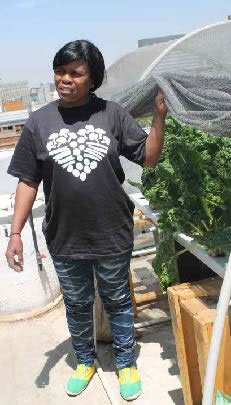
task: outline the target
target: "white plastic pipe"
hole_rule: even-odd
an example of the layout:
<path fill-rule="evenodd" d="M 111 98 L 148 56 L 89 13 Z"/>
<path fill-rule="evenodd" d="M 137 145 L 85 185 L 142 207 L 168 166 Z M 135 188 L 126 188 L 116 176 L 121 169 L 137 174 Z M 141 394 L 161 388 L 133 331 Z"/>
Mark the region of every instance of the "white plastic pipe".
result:
<path fill-rule="evenodd" d="M 213 399 L 217 366 L 219 357 L 222 338 L 226 315 L 228 310 L 231 294 L 231 254 L 230 254 L 223 281 L 220 293 L 219 302 L 218 300 L 216 315 L 213 327 L 210 345 L 206 369 L 203 391 L 203 396 L 202 405 L 213 405 Z"/>

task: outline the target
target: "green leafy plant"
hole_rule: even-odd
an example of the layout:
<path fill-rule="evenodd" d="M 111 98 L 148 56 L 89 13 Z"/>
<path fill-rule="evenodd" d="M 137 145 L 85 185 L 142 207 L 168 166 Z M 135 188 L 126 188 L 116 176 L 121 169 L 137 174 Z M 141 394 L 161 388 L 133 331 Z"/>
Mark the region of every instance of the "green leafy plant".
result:
<path fill-rule="evenodd" d="M 168 118 L 166 124 L 164 148 L 158 165 L 154 168 L 144 168 L 142 176 L 142 184 L 138 185 L 141 191 L 147 199 L 152 208 L 162 210 L 158 224 L 164 238 L 157 250 L 157 254 L 153 262 L 153 266 L 160 279 L 161 286 L 164 291 L 177 280 L 176 261 L 177 255 L 172 248 L 173 243 L 172 236 L 174 232 L 179 231 L 184 233 L 193 238 L 195 242 L 200 244 L 207 248 L 208 252 L 213 255 L 229 252 L 231 248 L 231 139 L 209 135 L 186 125 L 181 124 L 173 118 Z"/>

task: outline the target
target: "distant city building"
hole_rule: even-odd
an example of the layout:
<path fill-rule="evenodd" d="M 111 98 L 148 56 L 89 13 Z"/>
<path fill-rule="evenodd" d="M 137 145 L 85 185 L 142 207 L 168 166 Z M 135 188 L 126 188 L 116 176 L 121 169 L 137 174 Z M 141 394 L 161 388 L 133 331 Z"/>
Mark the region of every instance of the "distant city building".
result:
<path fill-rule="evenodd" d="M 17 111 L 0 112 L 0 149 L 9 149 L 14 148 L 20 136 L 25 123 L 29 116 L 29 112 L 28 109 L 25 109 Z M 41 105 L 38 105 L 34 107 L 32 105 L 32 112 L 39 108 L 45 104 Z"/>
<path fill-rule="evenodd" d="M 138 45 L 139 49 L 140 47 L 149 46 L 154 44 L 158 44 L 164 42 L 165 42 L 182 38 L 184 35 L 185 34 L 180 34 L 178 35 L 172 35 L 160 37 L 152 38 L 142 39 L 138 40 Z"/>
<path fill-rule="evenodd" d="M 50 84 L 48 83 L 44 83 L 46 84 L 41 83 L 40 88 L 39 95 L 38 93 L 39 99 L 39 103 L 49 103 L 51 100 L 50 88 Z"/>
<path fill-rule="evenodd" d="M 39 88 L 37 87 L 35 88 L 31 88 L 30 91 L 30 98 L 33 103 L 38 103 L 39 101 L 38 94 L 39 92 Z"/>
<path fill-rule="evenodd" d="M 6 112 L 10 111 L 14 111 L 21 110 L 25 108 L 25 104 L 23 100 L 16 100 L 14 101 L 6 101 L 2 102 L 2 110 Z"/>
<path fill-rule="evenodd" d="M 29 115 L 27 110 L 20 110 L 18 111 L 13 111 L 0 113 L 0 149 L 6 149 L 15 147 L 15 145 L 20 136 L 22 130 L 24 126 L 24 124 Z"/>
<path fill-rule="evenodd" d="M 2 111 L 9 111 L 22 109 L 27 108 L 30 103 L 30 95 L 28 81 L 18 81 L 16 82 L 10 82 L 8 83 L 0 82 L 0 93 L 1 107 Z"/>
<path fill-rule="evenodd" d="M 58 98 L 57 91 L 56 93 L 55 85 L 52 83 L 42 83 L 41 82 L 40 87 L 32 88 L 31 89 L 30 93 L 31 101 L 36 104 L 39 103 L 39 104 L 48 103 Z"/>

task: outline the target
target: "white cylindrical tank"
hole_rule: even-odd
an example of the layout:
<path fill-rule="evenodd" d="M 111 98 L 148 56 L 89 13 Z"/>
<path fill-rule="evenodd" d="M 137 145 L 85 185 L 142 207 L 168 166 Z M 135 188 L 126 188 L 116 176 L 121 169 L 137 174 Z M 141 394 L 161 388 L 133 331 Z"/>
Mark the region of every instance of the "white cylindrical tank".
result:
<path fill-rule="evenodd" d="M 13 212 L 14 198 L 13 194 L 0 196 L 0 320 L 7 316 L 14 316 L 18 314 L 29 314 L 31 311 L 43 309 L 50 304 L 55 303 L 60 295 L 60 291 L 58 279 L 51 259 L 46 246 L 45 239 L 42 232 L 42 223 L 44 211 L 44 198 L 43 193 L 39 193 L 35 202 L 33 210 L 34 222 L 34 226 L 37 237 L 39 251 L 44 257 L 42 260 L 42 271 L 40 270 L 36 260 L 36 254 L 33 241 L 31 228 L 28 222 L 26 224 L 22 233 L 22 237 L 24 248 L 24 270 L 20 273 L 15 272 L 13 269 L 9 268 L 5 257 L 5 253 L 9 239 L 10 227 Z"/>

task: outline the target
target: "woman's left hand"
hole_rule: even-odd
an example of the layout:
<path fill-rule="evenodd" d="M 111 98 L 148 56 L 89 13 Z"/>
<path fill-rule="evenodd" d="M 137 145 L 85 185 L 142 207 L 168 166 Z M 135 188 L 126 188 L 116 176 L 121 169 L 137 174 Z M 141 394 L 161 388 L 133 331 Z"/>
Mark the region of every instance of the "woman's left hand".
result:
<path fill-rule="evenodd" d="M 146 140 L 145 153 L 146 151 L 145 157 L 144 166 L 153 167 L 157 164 L 163 147 L 164 132 L 165 122 L 165 118 L 168 111 L 167 107 L 164 100 L 164 96 L 162 90 L 160 89 L 157 94 L 154 100 L 153 109 L 153 117 L 152 124 L 149 135 Z"/>
<path fill-rule="evenodd" d="M 153 114 L 155 118 L 159 117 L 160 118 L 165 119 L 166 115 L 168 111 L 168 109 L 166 105 L 164 100 L 164 96 L 162 91 L 163 90 L 159 89 L 157 94 L 154 100 L 153 113 Z"/>

